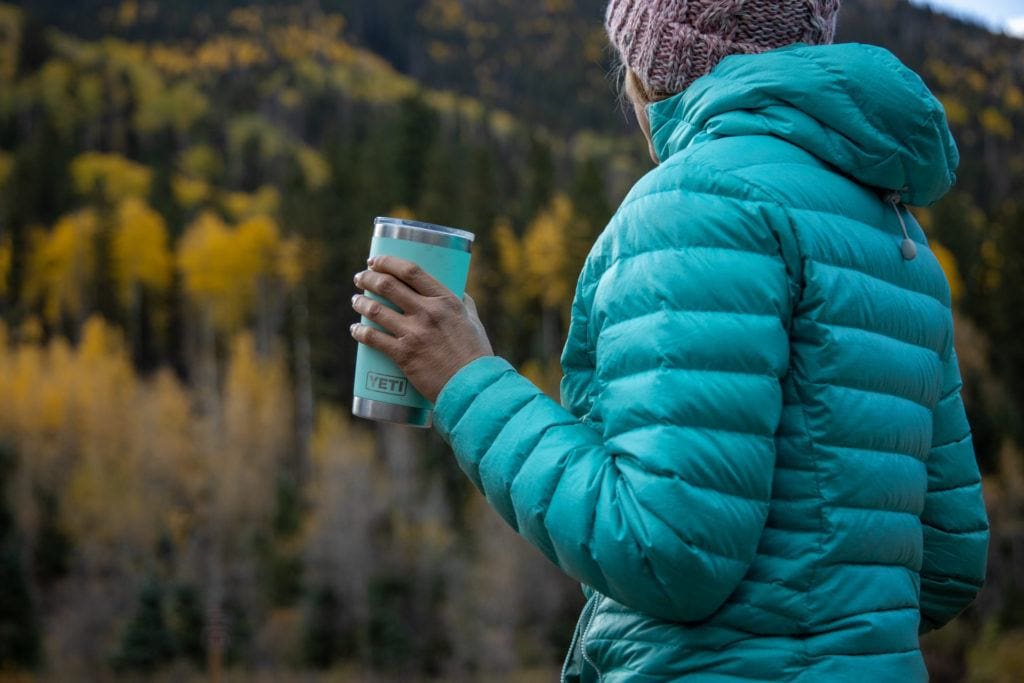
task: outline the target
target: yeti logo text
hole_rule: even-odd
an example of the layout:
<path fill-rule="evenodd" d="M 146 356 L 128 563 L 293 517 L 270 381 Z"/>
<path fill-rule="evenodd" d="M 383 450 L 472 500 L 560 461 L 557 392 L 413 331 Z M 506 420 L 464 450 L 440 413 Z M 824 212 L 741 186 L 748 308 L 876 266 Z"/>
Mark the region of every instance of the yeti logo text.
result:
<path fill-rule="evenodd" d="M 405 395 L 407 390 L 407 380 L 404 378 L 368 372 L 366 380 L 366 387 L 369 389 L 390 394 L 401 396 Z"/>

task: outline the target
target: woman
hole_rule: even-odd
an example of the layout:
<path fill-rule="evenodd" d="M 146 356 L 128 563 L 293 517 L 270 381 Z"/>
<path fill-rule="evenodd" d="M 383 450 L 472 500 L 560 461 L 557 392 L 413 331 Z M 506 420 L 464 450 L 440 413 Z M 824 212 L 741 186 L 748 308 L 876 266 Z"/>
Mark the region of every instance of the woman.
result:
<path fill-rule="evenodd" d="M 605 26 L 627 69 L 627 87 L 657 167 L 637 182 L 591 249 L 578 281 L 562 363 L 561 405 L 551 400 L 492 351 L 469 296 L 463 303 L 408 262 L 383 257 L 357 276 L 356 283 L 397 303 L 402 315 L 357 295 L 353 306 L 392 334 L 354 325 L 354 338 L 389 353 L 436 407 L 435 424 L 462 468 L 507 522 L 582 586 L 587 599 L 563 668 L 563 681 L 925 681 L 917 635 L 943 625 L 970 603 L 983 582 L 989 531 L 969 429 L 962 404 L 948 284 L 922 230 L 902 204 L 929 205 L 952 185 L 958 155 L 941 106 L 918 77 L 884 49 L 858 44 L 832 45 L 837 0 L 613 0 Z"/>

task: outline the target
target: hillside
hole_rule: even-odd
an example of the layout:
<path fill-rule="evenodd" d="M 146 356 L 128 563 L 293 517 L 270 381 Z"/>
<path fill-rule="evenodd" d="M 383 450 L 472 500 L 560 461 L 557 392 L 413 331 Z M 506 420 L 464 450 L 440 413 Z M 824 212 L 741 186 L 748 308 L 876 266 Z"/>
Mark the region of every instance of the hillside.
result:
<path fill-rule="evenodd" d="M 556 397 L 570 299 L 584 254 L 631 183 L 650 166 L 638 133 L 616 98 L 601 21 L 602 1 L 423 0 L 302 2 L 36 0 L 0 7 L 0 577 L 0 669 L 45 667 L 56 680 L 107 680 L 112 671 L 141 675 L 164 669 L 193 673 L 223 667 L 274 672 L 334 668 L 352 680 L 479 679 L 484 673 L 547 680 L 557 668 L 581 602 L 580 592 L 485 509 L 437 436 L 348 421 L 355 348 L 349 336 L 351 277 L 364 263 L 373 215 L 407 215 L 468 228 L 476 233 L 470 286 L 496 350 Z M 934 681 L 1007 680 L 1024 634 L 1024 598 L 1019 557 L 1024 499 L 1024 345 L 1024 43 L 894 0 L 847 0 L 840 38 L 884 44 L 920 72 L 944 103 L 962 152 L 959 182 L 947 199 L 918 213 L 952 282 L 968 408 L 994 524 L 989 583 L 974 609 L 925 642 Z"/>

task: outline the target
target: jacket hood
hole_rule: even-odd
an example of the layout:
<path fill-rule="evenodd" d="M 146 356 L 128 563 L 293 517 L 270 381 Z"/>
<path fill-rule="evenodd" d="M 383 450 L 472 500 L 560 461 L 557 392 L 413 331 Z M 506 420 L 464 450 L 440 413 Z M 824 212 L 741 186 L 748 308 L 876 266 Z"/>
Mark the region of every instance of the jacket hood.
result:
<path fill-rule="evenodd" d="M 922 206 L 934 203 L 953 186 L 959 155 L 942 106 L 918 76 L 885 48 L 856 43 L 810 46 L 801 43 L 758 54 L 731 55 L 681 93 L 648 106 L 653 143 L 661 161 L 692 144 L 721 137 L 745 135 L 774 135 L 797 145 L 865 185 L 897 193 L 904 203 Z"/>

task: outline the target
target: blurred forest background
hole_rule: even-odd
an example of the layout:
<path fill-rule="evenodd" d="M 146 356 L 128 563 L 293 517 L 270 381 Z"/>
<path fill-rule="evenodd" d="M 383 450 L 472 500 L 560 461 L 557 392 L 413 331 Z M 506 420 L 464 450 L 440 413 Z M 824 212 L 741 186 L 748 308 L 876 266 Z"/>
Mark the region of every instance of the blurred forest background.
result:
<path fill-rule="evenodd" d="M 364 267 L 374 215 L 405 215 L 476 231 L 470 285 L 495 348 L 556 399 L 570 299 L 583 257 L 627 189 L 650 166 L 642 139 L 617 98 L 598 0 L 324 0 L 289 4 L 191 0 L 34 0 L 21 6 L 0 3 L 0 677 L 21 680 L 289 680 L 555 680 L 583 599 L 578 584 L 562 576 L 484 505 L 435 432 L 353 421 L 349 415 L 355 346 L 348 334 L 352 274 Z M 1024 43 L 896 0 L 846 0 L 839 38 L 885 45 L 920 72 L 945 105 L 963 156 L 957 188 L 940 204 L 916 213 L 940 254 L 953 287 L 965 391 L 993 527 L 989 582 L 974 607 L 923 643 L 935 681 L 1012 681 L 1024 666 Z"/>

